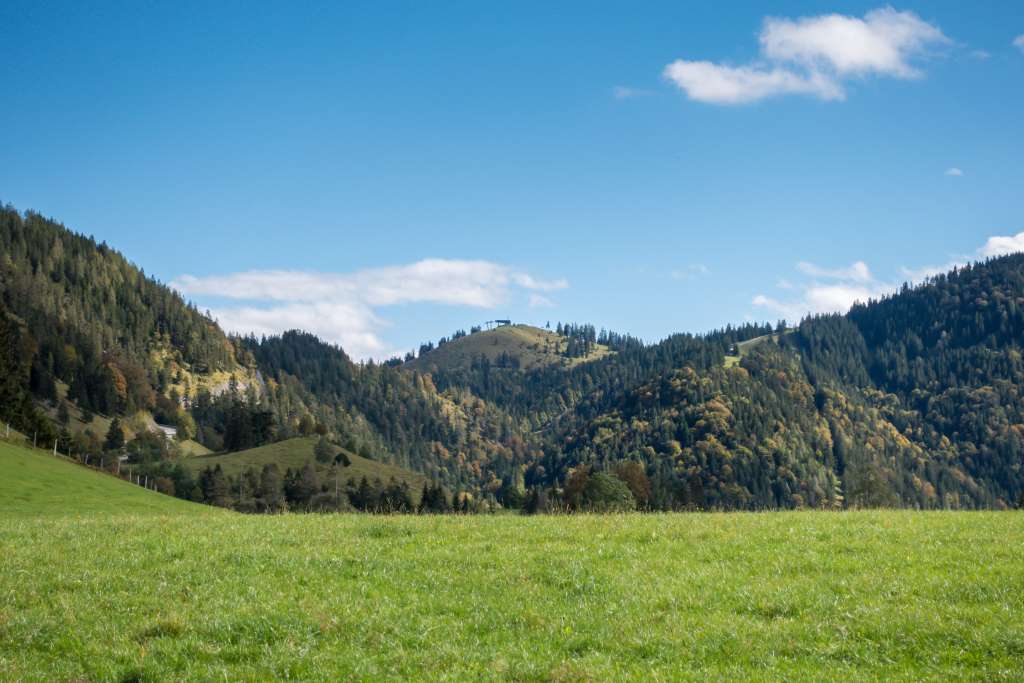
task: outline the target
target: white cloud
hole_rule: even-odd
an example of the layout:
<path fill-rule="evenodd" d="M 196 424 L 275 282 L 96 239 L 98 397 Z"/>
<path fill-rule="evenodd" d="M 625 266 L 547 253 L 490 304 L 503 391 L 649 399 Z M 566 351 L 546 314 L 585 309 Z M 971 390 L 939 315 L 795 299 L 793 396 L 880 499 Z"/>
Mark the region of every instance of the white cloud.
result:
<path fill-rule="evenodd" d="M 550 291 L 567 287 L 566 280 L 542 281 L 503 265 L 487 261 L 428 259 L 407 265 L 377 268 L 346 274 L 280 270 L 250 271 L 221 276 L 195 277 L 185 274 L 172 282 L 172 286 L 187 294 L 216 296 L 237 299 L 283 301 L 319 301 L 342 298 L 358 299 L 372 305 L 391 305 L 403 303 L 428 302 L 485 307 L 492 307 L 505 300 L 510 284 L 532 290 Z"/>
<path fill-rule="evenodd" d="M 1020 232 L 1015 235 L 1009 236 L 994 236 L 989 238 L 983 246 L 979 248 L 978 255 L 985 258 L 1005 255 L 1020 252 L 1024 252 L 1024 232 Z"/>
<path fill-rule="evenodd" d="M 331 303 L 327 302 L 298 302 L 261 308 L 249 306 L 216 308 L 210 312 L 225 330 L 242 334 L 254 333 L 258 336 L 278 334 L 291 329 L 301 329 L 338 344 L 352 357 L 380 359 L 396 355 L 397 350 L 389 348 L 379 335 L 380 329 L 386 325 L 370 308 L 358 302 Z"/>
<path fill-rule="evenodd" d="M 753 300 L 752 304 L 771 310 L 793 323 L 808 314 L 844 312 L 857 302 L 865 302 L 878 297 L 891 290 L 893 286 L 877 281 L 872 275 L 867 265 L 862 261 L 853 262 L 849 267 L 829 269 L 804 261 L 797 263 L 797 271 L 816 279 L 799 286 L 783 280 L 786 286 L 780 288 L 800 291 L 798 298 L 783 301 L 760 293 Z"/>
<path fill-rule="evenodd" d="M 781 299 L 762 294 L 755 296 L 752 301 L 753 305 L 768 309 L 792 322 L 796 321 L 809 314 L 816 314 L 847 311 L 854 303 L 877 299 L 898 289 L 901 283 L 878 280 L 863 261 L 857 261 L 847 267 L 829 269 L 802 260 L 797 265 L 797 270 L 813 280 L 798 284 L 783 279 L 777 285 L 777 289 L 797 292 L 795 298 Z M 1000 256 L 1024 251 L 1024 231 L 1015 235 L 991 237 L 971 254 L 958 256 L 943 265 L 912 268 L 903 267 L 900 272 L 904 279 L 913 283 L 917 283 L 980 259 Z"/>
<path fill-rule="evenodd" d="M 959 255 L 955 256 L 944 265 L 934 266 L 925 266 L 918 268 L 902 268 L 901 273 L 912 282 L 921 282 L 927 279 L 967 265 L 973 261 L 1016 253 L 1024 251 L 1024 232 L 1020 232 L 1015 235 L 989 237 L 983 245 L 970 254 Z"/>
<path fill-rule="evenodd" d="M 768 18 L 760 37 L 763 54 L 773 61 L 799 63 L 813 69 L 829 69 L 841 76 L 878 74 L 901 78 L 917 78 L 922 73 L 908 62 L 911 58 L 925 54 L 930 46 L 950 42 L 939 28 L 922 20 L 912 12 L 898 12 L 890 7 L 869 11 L 863 19 L 836 14 L 802 18 L 795 20 Z"/>
<path fill-rule="evenodd" d="M 987 60 L 992 57 L 990 53 L 986 50 L 979 49 L 971 51 L 970 55 L 974 58 L 980 60 Z"/>
<path fill-rule="evenodd" d="M 717 104 L 743 104 L 778 95 L 803 94 L 826 100 L 840 100 L 845 98 L 843 79 L 875 75 L 905 79 L 918 78 L 923 73 L 911 63 L 913 59 L 926 56 L 932 47 L 951 43 L 938 27 L 923 20 L 912 12 L 899 12 L 891 8 L 871 10 L 862 18 L 834 14 L 794 19 L 766 17 L 760 36 L 760 58 L 749 65 L 731 66 L 704 61 L 676 60 L 665 67 L 663 75 L 680 88 L 693 100 Z"/>
<path fill-rule="evenodd" d="M 820 277 L 832 279 L 849 280 L 860 282 L 869 282 L 873 280 L 869 267 L 862 261 L 855 262 L 846 268 L 832 269 L 822 268 L 812 263 L 802 261 L 797 264 L 797 269 L 804 274 L 814 277 Z"/>
<path fill-rule="evenodd" d="M 648 90 L 635 88 L 627 86 L 615 86 L 612 90 L 612 95 L 615 100 L 626 100 L 649 96 L 653 93 Z"/>
<path fill-rule="evenodd" d="M 805 294 L 805 298 L 811 312 L 844 312 L 857 302 L 865 303 L 871 299 L 879 297 L 888 291 L 889 287 L 873 283 L 866 285 L 852 285 L 848 283 L 838 283 L 829 285 L 819 285 L 808 288 Z"/>
<path fill-rule="evenodd" d="M 759 294 L 752 300 L 755 305 L 770 309 L 790 322 L 796 322 L 808 314 L 841 313 L 846 312 L 855 303 L 877 298 L 886 292 L 866 287 L 860 287 L 841 284 L 819 285 L 807 287 L 802 299 L 783 301 Z"/>
<path fill-rule="evenodd" d="M 1023 52 L 1024 52 L 1024 34 L 1020 34 L 1013 40 L 1012 44 Z"/>
<path fill-rule="evenodd" d="M 946 176 L 957 177 L 961 177 L 964 175 L 962 170 L 957 167 L 952 167 L 947 169 L 944 173 Z"/>
<path fill-rule="evenodd" d="M 783 68 L 766 69 L 761 67 L 729 67 L 705 61 L 692 61 L 678 60 L 665 67 L 664 75 L 687 93 L 692 100 L 720 104 L 743 104 L 759 100 L 770 96 L 786 94 L 811 94 L 825 100 L 842 99 L 845 95 L 835 82 L 816 74 L 803 75 Z"/>
<path fill-rule="evenodd" d="M 279 270 L 241 272 L 220 276 L 197 277 L 184 274 L 170 284 L 186 295 L 201 295 L 259 303 L 264 305 L 222 306 L 210 311 L 227 330 L 240 333 L 271 334 L 297 328 L 312 332 L 327 340 L 338 343 L 353 356 L 383 358 L 392 352 L 378 335 L 387 322 L 377 315 L 376 308 L 401 304 L 426 303 L 492 308 L 507 302 L 516 289 L 532 292 L 547 292 L 567 288 L 565 279 L 542 280 L 508 266 L 488 261 L 426 259 L 411 264 L 370 269 L 349 273 L 325 273 Z"/>

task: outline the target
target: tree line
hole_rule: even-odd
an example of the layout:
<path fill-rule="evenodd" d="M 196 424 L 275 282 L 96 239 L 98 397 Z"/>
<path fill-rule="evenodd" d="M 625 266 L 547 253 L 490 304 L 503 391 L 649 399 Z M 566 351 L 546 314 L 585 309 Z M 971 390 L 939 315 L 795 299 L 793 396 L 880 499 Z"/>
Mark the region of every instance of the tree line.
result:
<path fill-rule="evenodd" d="M 652 344 L 588 325 L 557 323 L 573 354 L 589 355 L 598 343 L 614 352 L 586 362 L 524 368 L 514 353 L 424 372 L 401 363 L 355 363 L 338 347 L 299 330 L 262 338 L 228 336 L 210 319 L 106 245 L 38 215 L 0 209 L 0 418 L 37 439 L 106 463 L 116 436 L 73 428 L 72 419 L 105 415 L 124 425 L 147 415 L 178 429 L 179 442 L 168 442 L 139 426 L 120 449 L 133 467 L 160 467 L 159 476 L 190 495 L 204 486 L 179 474 L 181 444 L 192 439 L 218 453 L 242 450 L 298 436 L 320 435 L 362 456 L 418 471 L 449 492 L 450 507 L 564 509 L 596 508 L 603 492 L 624 501 L 617 468 L 626 461 L 642 469 L 650 493 L 628 489 L 640 509 L 754 509 L 804 507 L 896 506 L 968 508 L 1016 506 L 1024 496 L 1024 399 L 1024 255 L 1010 255 L 967 266 L 853 308 L 846 315 L 809 316 L 791 331 L 783 324 L 748 324 L 700 334 L 677 334 Z M 767 341 L 745 347 L 739 363 L 724 361 L 741 342 L 760 337 Z M 231 488 L 256 491 L 260 471 Z M 291 504 L 301 507 L 325 490 L 300 501 L 293 484 Z M 461 340 L 461 329 L 439 344 Z M 346 505 L 359 508 L 346 491 Z"/>

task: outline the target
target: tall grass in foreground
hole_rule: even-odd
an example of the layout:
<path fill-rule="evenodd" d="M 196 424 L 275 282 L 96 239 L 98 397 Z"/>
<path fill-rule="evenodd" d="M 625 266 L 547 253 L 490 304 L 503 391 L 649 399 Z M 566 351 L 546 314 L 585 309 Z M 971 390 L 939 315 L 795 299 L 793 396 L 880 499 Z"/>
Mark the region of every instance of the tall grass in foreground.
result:
<path fill-rule="evenodd" d="M 807 512 L 763 514 L 694 514 L 543 517 L 441 517 L 174 515 L 0 519 L 0 680 L 367 680 L 371 679 L 688 680 L 1022 680 L 1024 675 L 1024 516 L 1015 513 Z"/>

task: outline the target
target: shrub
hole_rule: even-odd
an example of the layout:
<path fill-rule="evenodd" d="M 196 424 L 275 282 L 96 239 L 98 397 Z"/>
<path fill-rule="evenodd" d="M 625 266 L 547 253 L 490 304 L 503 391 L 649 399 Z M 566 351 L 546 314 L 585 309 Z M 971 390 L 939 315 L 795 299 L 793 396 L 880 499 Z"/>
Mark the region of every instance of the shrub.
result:
<path fill-rule="evenodd" d="M 595 512 L 622 512 L 636 509 L 636 501 L 628 486 L 621 479 L 603 472 L 599 472 L 590 475 L 583 492 L 583 509 Z"/>

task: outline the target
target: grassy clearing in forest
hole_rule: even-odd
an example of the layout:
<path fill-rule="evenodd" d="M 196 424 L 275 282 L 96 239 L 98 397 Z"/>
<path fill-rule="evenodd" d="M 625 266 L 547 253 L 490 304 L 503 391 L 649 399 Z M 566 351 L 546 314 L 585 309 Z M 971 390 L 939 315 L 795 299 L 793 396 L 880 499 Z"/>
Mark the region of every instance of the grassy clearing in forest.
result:
<path fill-rule="evenodd" d="M 265 464 L 274 463 L 284 472 L 288 468 L 300 469 L 311 461 L 322 476 L 326 476 L 331 467 L 331 463 L 318 463 L 315 458 L 314 450 L 319 437 L 299 437 L 243 451 L 221 454 L 211 454 L 192 457 L 182 463 L 198 476 L 203 469 L 220 465 L 226 474 L 236 476 L 250 467 L 259 473 Z M 346 450 L 334 447 L 335 454 L 343 451 L 351 464 L 340 469 L 340 481 L 343 486 L 349 480 L 357 483 L 364 477 L 371 481 L 378 479 L 386 483 L 391 479 L 408 484 L 417 500 L 423 485 L 428 481 L 425 476 L 397 466 L 373 461 Z"/>
<path fill-rule="evenodd" d="M 493 329 L 480 331 L 448 342 L 420 357 L 406 363 L 406 367 L 428 372 L 433 368 L 451 369 L 468 367 L 481 356 L 486 356 L 492 363 L 498 361 L 499 357 L 506 354 L 518 360 L 521 369 L 527 370 L 556 364 L 566 368 L 571 368 L 586 362 L 598 360 L 614 353 L 605 345 L 595 344 L 588 356 L 568 358 L 563 355 L 568 345 L 568 338 L 546 329 L 520 324 L 499 326 Z"/>
<path fill-rule="evenodd" d="M 1016 513 L 797 512 L 756 514 L 579 515 L 573 517 L 300 515 L 264 517 L 231 514 L 154 516 L 97 514 L 80 518 L 0 516 L 0 680 L 475 680 L 950 680 L 1022 680 L 1024 672 L 1024 516 Z"/>

